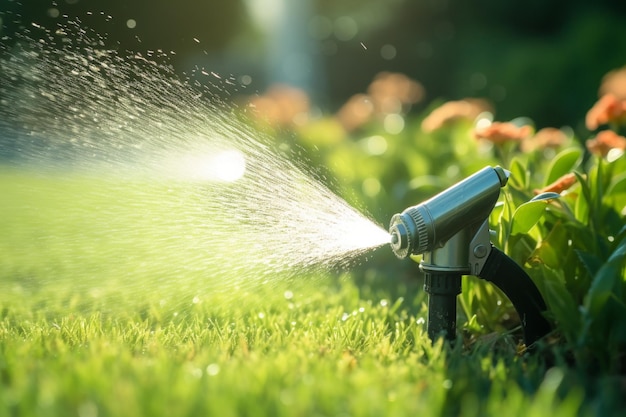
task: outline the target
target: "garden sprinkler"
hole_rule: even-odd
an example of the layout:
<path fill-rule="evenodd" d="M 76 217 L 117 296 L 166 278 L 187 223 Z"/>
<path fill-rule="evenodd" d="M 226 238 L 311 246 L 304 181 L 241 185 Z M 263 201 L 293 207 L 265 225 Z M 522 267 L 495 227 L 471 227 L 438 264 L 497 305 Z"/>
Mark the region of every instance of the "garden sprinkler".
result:
<path fill-rule="evenodd" d="M 423 254 L 420 266 L 425 275 L 424 290 L 429 294 L 427 332 L 433 342 L 440 336 L 452 341 L 456 335 L 456 296 L 461 293 L 461 275 L 473 275 L 491 282 L 501 289 L 510 300 L 520 316 L 526 347 L 531 345 L 550 331 L 550 326 L 543 314 L 546 310 L 546 305 L 537 287 L 523 269 L 510 258 L 491 244 L 488 218 L 498 199 L 501 187 L 506 185 L 510 173 L 502 168 L 488 166 L 424 202 L 393 216 L 390 223 L 391 247 L 397 258 Z"/>

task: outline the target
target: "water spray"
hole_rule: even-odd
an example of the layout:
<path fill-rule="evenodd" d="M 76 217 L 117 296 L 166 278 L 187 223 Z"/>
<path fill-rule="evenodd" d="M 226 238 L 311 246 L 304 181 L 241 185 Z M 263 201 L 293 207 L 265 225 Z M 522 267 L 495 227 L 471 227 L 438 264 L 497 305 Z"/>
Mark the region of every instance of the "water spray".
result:
<path fill-rule="evenodd" d="M 550 331 L 550 326 L 543 314 L 546 310 L 546 305 L 538 289 L 524 270 L 510 258 L 491 244 L 488 218 L 498 199 L 501 188 L 507 184 L 510 173 L 502 168 L 488 166 L 424 202 L 408 208 L 401 213 L 393 216 L 390 223 L 391 247 L 396 256 L 401 259 L 414 255 L 423 255 L 419 265 L 425 276 L 424 290 L 429 294 L 427 332 L 432 341 L 440 337 L 450 340 L 456 337 L 456 296 L 461 293 L 461 276 L 473 275 L 493 283 L 510 299 L 520 317 L 526 346 L 531 345 Z"/>

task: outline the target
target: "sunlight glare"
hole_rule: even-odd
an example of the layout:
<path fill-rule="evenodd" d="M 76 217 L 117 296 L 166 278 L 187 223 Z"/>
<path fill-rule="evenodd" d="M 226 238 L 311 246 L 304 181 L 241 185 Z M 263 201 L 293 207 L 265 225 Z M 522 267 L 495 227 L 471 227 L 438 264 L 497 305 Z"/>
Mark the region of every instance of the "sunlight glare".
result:
<path fill-rule="evenodd" d="M 200 179 L 224 182 L 233 182 L 239 180 L 244 176 L 246 169 L 246 162 L 245 157 L 242 152 L 234 149 L 226 149 L 209 155 L 189 156 L 183 161 L 186 170 L 192 177 Z"/>

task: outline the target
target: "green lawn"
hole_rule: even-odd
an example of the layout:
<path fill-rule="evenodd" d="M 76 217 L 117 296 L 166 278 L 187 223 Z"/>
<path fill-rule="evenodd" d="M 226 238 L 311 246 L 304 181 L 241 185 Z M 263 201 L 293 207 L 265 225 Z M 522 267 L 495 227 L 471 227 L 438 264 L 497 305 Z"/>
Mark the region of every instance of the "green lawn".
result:
<path fill-rule="evenodd" d="M 537 355 L 517 356 L 508 334 L 464 346 L 458 342 L 454 348 L 431 345 L 425 334 L 423 295 L 412 291 L 399 298 L 381 273 L 369 279 L 378 285 L 360 287 L 352 275 L 310 272 L 262 279 L 262 271 L 229 269 L 227 258 L 210 254 L 199 239 L 172 239 L 173 235 L 198 233 L 196 226 L 183 220 L 185 196 L 196 198 L 182 189 L 176 198 L 162 199 L 172 187 L 147 182 L 129 184 L 111 179 L 3 169 L 0 180 L 0 416 L 223 416 L 427 416 L 432 415 L 493 416 L 526 416 L 621 415 L 625 380 L 614 377 L 590 375 L 567 363 L 557 348 L 544 348 Z"/>

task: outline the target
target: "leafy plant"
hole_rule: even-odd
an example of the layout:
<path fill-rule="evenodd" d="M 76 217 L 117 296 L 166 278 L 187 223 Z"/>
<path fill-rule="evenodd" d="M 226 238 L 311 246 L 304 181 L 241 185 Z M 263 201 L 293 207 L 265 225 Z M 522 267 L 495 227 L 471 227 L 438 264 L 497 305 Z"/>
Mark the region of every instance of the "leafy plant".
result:
<path fill-rule="evenodd" d="M 556 329 L 548 341 L 560 344 L 586 366 L 600 365 L 605 369 L 624 369 L 626 300 L 624 264 L 626 245 L 624 222 L 626 199 L 626 161 L 620 152 L 619 137 L 601 138 L 603 132 L 584 146 L 571 129 L 546 128 L 535 131 L 530 120 L 522 118 L 504 123 L 493 122 L 489 107 L 468 100 L 435 105 L 423 114 L 412 116 L 405 109 L 395 116 L 403 120 L 403 129 L 390 131 L 384 122 L 388 114 L 375 115 L 355 129 L 344 129 L 341 120 L 332 115 L 312 120 L 296 129 L 295 141 L 308 149 L 342 186 L 337 188 L 348 200 L 367 211 L 383 224 L 395 213 L 420 202 L 485 166 L 499 164 L 510 171 L 509 182 L 489 219 L 494 233 L 493 242 L 527 270 L 547 301 L 549 317 Z M 459 298 L 461 324 L 472 340 L 488 332 L 514 328 L 519 322 L 512 307 L 499 291 L 483 281 L 469 278 L 463 281 L 464 289 Z M 602 99 L 589 113 L 587 122 L 598 116 L 599 124 L 589 125 L 592 130 L 608 120 L 616 131 L 623 119 L 619 100 Z M 384 256 L 366 269 L 388 275 L 420 275 L 409 265 L 390 267 L 395 260 Z"/>

